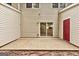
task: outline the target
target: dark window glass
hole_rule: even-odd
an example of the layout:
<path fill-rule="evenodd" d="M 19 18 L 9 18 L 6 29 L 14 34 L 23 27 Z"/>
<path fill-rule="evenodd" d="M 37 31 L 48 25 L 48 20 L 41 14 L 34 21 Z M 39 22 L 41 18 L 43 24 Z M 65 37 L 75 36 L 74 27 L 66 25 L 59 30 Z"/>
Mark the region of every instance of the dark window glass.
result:
<path fill-rule="evenodd" d="M 27 3 L 26 6 L 26 8 L 32 8 L 32 3 Z"/>
<path fill-rule="evenodd" d="M 54 8 L 58 8 L 58 3 L 53 3 L 52 6 Z"/>
<path fill-rule="evenodd" d="M 12 3 L 7 3 L 8 5 L 12 5 Z"/>

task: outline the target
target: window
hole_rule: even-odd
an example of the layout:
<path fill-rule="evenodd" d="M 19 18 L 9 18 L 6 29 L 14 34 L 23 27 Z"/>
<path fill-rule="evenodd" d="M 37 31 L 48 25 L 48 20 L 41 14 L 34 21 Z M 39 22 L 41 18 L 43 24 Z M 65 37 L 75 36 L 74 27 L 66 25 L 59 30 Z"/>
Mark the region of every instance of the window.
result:
<path fill-rule="evenodd" d="M 39 8 L 39 3 L 26 3 L 26 8 Z"/>
<path fill-rule="evenodd" d="M 60 8 L 65 8 L 65 3 L 60 3 Z"/>
<path fill-rule="evenodd" d="M 26 8 L 32 8 L 32 3 L 27 3 L 26 6 Z"/>
<path fill-rule="evenodd" d="M 12 3 L 7 3 L 8 5 L 12 5 Z"/>
<path fill-rule="evenodd" d="M 66 7 L 67 6 L 68 6 L 72 4 L 73 3 L 67 3 Z"/>
<path fill-rule="evenodd" d="M 53 3 L 52 6 L 54 8 L 58 8 L 58 3 Z"/>
<path fill-rule="evenodd" d="M 33 6 L 35 8 L 39 8 L 39 3 L 34 3 Z"/>

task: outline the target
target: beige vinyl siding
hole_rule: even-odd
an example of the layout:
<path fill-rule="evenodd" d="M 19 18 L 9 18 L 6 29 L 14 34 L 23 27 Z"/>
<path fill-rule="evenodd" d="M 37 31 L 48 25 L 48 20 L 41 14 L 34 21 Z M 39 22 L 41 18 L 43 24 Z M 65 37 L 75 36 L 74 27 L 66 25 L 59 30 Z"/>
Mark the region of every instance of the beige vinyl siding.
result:
<path fill-rule="evenodd" d="M 0 46 L 4 45 L 5 44 L 14 40 L 15 40 L 20 37 L 20 13 L 14 10 L 9 7 L 6 6 L 2 4 L 0 4 Z"/>
<path fill-rule="evenodd" d="M 37 34 L 39 34 L 39 22 L 53 22 L 53 37 L 58 37 L 58 9 L 53 9 L 50 3 L 46 4 L 48 3 L 43 4 L 45 3 L 40 3 L 39 6 L 39 8 L 25 8 L 25 4 L 21 4 L 22 13 L 21 26 L 21 37 L 37 37 Z"/>

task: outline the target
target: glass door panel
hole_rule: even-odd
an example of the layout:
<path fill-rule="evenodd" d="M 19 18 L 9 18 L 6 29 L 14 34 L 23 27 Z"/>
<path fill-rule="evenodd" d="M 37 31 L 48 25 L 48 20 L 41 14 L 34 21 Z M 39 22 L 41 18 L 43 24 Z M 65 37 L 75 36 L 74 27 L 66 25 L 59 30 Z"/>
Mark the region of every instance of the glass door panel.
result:
<path fill-rule="evenodd" d="M 40 25 L 40 36 L 46 36 L 46 23 L 45 22 L 41 22 Z"/>
<path fill-rule="evenodd" d="M 53 36 L 53 23 L 51 22 L 47 22 L 47 36 Z"/>

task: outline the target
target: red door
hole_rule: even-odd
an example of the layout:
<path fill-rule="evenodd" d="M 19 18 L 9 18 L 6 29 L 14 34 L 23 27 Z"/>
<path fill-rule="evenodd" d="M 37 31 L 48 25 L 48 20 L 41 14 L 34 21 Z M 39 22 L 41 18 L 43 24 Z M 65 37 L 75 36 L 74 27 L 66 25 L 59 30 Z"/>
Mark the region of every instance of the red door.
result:
<path fill-rule="evenodd" d="M 63 21 L 63 39 L 69 42 L 70 40 L 70 19 L 67 19 Z"/>

